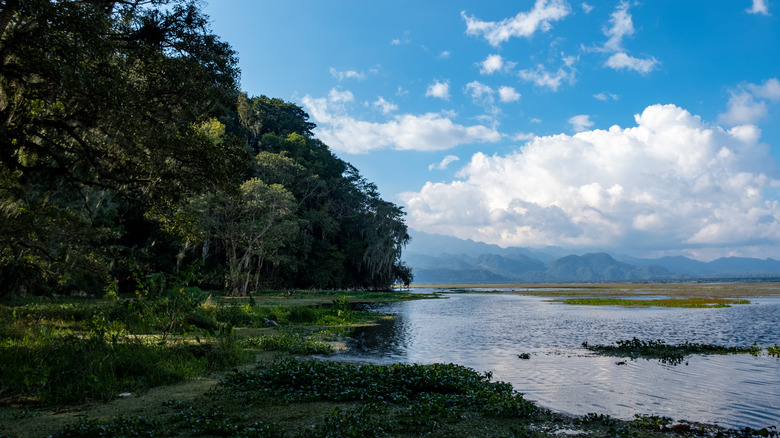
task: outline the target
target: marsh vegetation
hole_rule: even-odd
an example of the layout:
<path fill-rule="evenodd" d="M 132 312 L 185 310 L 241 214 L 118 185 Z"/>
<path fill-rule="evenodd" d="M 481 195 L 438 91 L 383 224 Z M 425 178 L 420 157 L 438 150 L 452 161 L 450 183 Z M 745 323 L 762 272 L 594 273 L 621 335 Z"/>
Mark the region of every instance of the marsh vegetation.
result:
<path fill-rule="evenodd" d="M 680 365 L 688 356 L 704 354 L 708 355 L 717 354 L 721 355 L 730 354 L 749 354 L 757 356 L 762 354 L 762 348 L 755 344 L 750 346 L 735 346 L 729 347 L 717 345 L 696 343 L 686 341 L 680 344 L 670 345 L 661 340 L 654 340 L 646 341 L 635 338 L 615 342 L 614 345 L 591 345 L 586 342 L 582 343 L 583 348 L 604 355 L 619 357 L 627 357 L 633 360 L 638 358 L 651 359 L 657 359 L 663 363 L 674 365 Z"/>
<path fill-rule="evenodd" d="M 437 297 L 423 294 L 328 293 L 305 291 L 280 291 L 254 295 L 246 299 L 220 298 L 192 287 L 180 301 L 127 296 L 108 299 L 38 298 L 18 300 L 2 305 L 2 353 L 0 357 L 0 433 L 4 436 L 240 436 L 263 437 L 375 436 L 552 436 L 562 433 L 619 436 L 772 436 L 776 430 L 733 430 L 663 417 L 642 415 L 621 420 L 599 412 L 576 416 L 554 413 L 528 400 L 510 384 L 494 380 L 492 374 L 455 364 L 365 364 L 303 359 L 306 355 L 331 355 L 340 348 L 349 327 L 370 325 L 389 317 L 356 310 L 355 303 Z"/>

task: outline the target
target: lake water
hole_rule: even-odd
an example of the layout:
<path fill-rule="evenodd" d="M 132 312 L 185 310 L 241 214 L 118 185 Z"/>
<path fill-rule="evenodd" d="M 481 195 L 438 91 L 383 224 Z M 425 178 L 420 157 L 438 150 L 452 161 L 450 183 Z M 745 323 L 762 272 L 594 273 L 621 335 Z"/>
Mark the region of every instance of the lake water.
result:
<path fill-rule="evenodd" d="M 751 304 L 712 309 L 639 308 L 576 306 L 547 302 L 542 298 L 509 293 L 493 294 L 461 293 L 447 295 L 447 299 L 423 300 L 373 305 L 369 309 L 396 317 L 377 326 L 358 329 L 348 343 L 348 351 L 338 357 L 378 363 L 457 363 L 481 371 L 492 371 L 495 380 L 509 382 L 528 399 L 555 411 L 578 415 L 594 412 L 631 420 L 635 414 L 655 415 L 738 428 L 780 426 L 780 359 L 766 355 L 691 356 L 678 366 L 663 364 L 656 360 L 637 359 L 618 366 L 619 358 L 594 355 L 581 347 L 581 343 L 608 344 L 636 337 L 643 340 L 662 340 L 669 344 L 691 342 L 733 346 L 747 346 L 757 342 L 765 347 L 780 343 L 780 298 L 751 298 Z M 520 353 L 531 353 L 528 361 L 517 358 Z"/>

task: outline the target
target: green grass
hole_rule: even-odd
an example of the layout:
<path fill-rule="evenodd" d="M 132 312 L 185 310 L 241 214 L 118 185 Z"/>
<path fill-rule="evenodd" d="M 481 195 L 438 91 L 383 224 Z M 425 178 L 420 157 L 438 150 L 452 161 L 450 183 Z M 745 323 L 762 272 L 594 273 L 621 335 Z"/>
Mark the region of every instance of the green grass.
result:
<path fill-rule="evenodd" d="M 643 307 L 667 307 L 690 308 L 713 308 L 730 307 L 731 305 L 750 304 L 750 300 L 740 299 L 708 298 L 673 298 L 644 300 L 634 299 L 610 298 L 572 298 L 570 299 L 559 299 L 551 300 L 551 302 L 559 302 L 571 305 L 608 306 Z"/>
<path fill-rule="evenodd" d="M 123 392 L 135 392 L 162 385 L 172 384 L 237 365 L 249 359 L 246 349 L 282 351 L 293 354 L 328 354 L 332 346 L 322 339 L 326 336 L 287 331 L 252 339 L 239 340 L 233 334 L 233 327 L 268 327 L 263 319 L 274 321 L 282 327 L 295 325 L 344 326 L 370 318 L 367 312 L 355 312 L 346 296 L 329 297 L 329 302 L 311 307 L 295 301 L 271 306 L 258 305 L 250 300 L 238 301 L 210 299 L 195 287 L 152 299 L 131 297 L 115 300 L 89 299 L 27 299 L 0 306 L 0 399 L 24 399 L 34 403 L 47 405 L 94 400 L 106 401 Z"/>
<path fill-rule="evenodd" d="M 249 337 L 238 341 L 239 345 L 244 348 L 250 348 L 265 351 L 272 351 L 283 352 L 296 355 L 330 354 L 333 350 L 331 344 L 322 339 L 322 335 L 328 336 L 330 332 L 322 332 L 311 335 L 287 331 L 278 331 L 271 335 L 255 337 Z"/>

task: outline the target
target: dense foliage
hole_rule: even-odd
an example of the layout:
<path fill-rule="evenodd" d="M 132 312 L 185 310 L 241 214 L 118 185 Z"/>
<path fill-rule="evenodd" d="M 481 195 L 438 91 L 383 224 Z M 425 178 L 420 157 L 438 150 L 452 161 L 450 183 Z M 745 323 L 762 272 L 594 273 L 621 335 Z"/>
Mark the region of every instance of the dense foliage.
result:
<path fill-rule="evenodd" d="M 239 296 L 262 287 L 387 289 L 394 281 L 411 282 L 411 271 L 399 262 L 402 248 L 409 239 L 400 208 L 381 199 L 375 187 L 312 135 L 314 127 L 301 107 L 276 99 L 249 97 L 237 89 L 238 71 L 235 53 L 212 33 L 195 0 L 74 1 L 34 0 L 4 0 L 0 4 L 0 227 L 0 294 L 97 292 L 118 279 L 121 291 L 130 290 L 133 276 L 170 275 L 189 265 L 201 265 L 201 283 Z"/>

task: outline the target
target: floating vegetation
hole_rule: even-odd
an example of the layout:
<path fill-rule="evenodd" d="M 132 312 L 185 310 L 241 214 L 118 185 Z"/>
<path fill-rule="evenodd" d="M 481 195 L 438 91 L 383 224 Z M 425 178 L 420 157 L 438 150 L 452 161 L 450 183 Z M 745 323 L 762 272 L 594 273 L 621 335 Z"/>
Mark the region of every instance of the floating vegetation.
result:
<path fill-rule="evenodd" d="M 524 418 L 545 412 L 513 389 L 509 383 L 491 381 L 492 373 L 479 373 L 469 368 L 452 364 L 417 365 L 413 364 L 361 365 L 324 361 L 302 361 L 288 358 L 253 370 L 227 375 L 219 392 L 233 400 L 239 400 L 246 405 L 264 404 L 269 402 L 287 404 L 307 402 L 359 402 L 368 407 L 336 411 L 320 428 L 317 436 L 361 436 L 390 431 L 409 433 L 423 433 L 439 428 L 442 424 L 458 422 L 470 415 L 495 416 Z"/>
<path fill-rule="evenodd" d="M 518 358 L 523 360 L 527 360 L 530 359 L 530 353 L 520 353 L 522 354 L 518 354 Z"/>
<path fill-rule="evenodd" d="M 608 356 L 653 359 L 657 359 L 661 362 L 672 365 L 679 365 L 688 356 L 695 354 L 742 354 L 749 353 L 755 355 L 760 354 L 761 348 L 756 345 L 745 347 L 730 347 L 686 342 L 675 345 L 666 344 L 662 340 L 652 341 L 645 341 L 634 338 L 630 340 L 618 341 L 613 345 L 592 345 L 585 342 L 581 346 L 591 351 Z"/>
<path fill-rule="evenodd" d="M 653 299 L 632 299 L 610 298 L 573 298 L 569 299 L 560 299 L 550 300 L 553 302 L 560 302 L 565 304 L 576 305 L 607 306 L 646 307 L 668 307 L 691 308 L 714 308 L 731 307 L 731 305 L 750 304 L 750 300 L 742 299 L 710 298 L 675 298 Z"/>
<path fill-rule="evenodd" d="M 768 347 L 767 350 L 768 354 L 771 356 L 780 357 L 780 347 L 776 344 L 772 347 Z"/>

